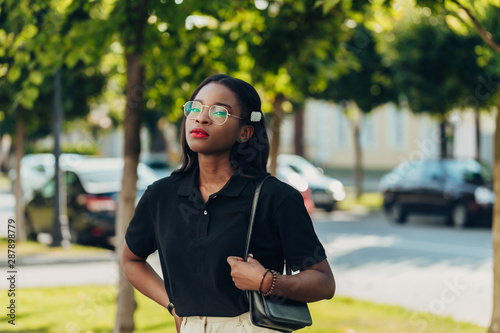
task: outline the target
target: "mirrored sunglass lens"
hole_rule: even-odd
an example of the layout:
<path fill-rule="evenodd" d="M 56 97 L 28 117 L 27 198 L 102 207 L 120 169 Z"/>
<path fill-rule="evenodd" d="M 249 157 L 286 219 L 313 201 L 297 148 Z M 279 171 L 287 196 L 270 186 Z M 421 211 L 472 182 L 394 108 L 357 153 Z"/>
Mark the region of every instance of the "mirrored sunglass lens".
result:
<path fill-rule="evenodd" d="M 197 102 L 187 102 L 184 107 L 184 112 L 186 116 L 195 116 L 196 118 L 201 111 L 201 103 Z"/>
<path fill-rule="evenodd" d="M 226 120 L 228 116 L 228 112 L 223 107 L 217 106 L 212 106 L 210 109 L 210 117 L 214 123 L 224 123 Z"/>

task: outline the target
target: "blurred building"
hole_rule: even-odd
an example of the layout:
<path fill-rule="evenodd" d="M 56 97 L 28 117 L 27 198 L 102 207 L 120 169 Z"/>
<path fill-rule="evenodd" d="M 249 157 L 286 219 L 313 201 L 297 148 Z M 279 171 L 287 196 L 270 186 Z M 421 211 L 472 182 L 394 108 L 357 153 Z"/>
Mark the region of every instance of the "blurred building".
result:
<path fill-rule="evenodd" d="M 418 160 L 423 158 L 439 156 L 439 121 L 435 118 L 425 114 L 416 115 L 405 109 L 398 109 L 394 104 L 386 104 L 361 117 L 361 141 L 364 169 L 379 170 L 387 170 L 391 169 L 401 162 Z M 352 169 L 355 161 L 352 125 L 339 105 L 325 101 L 309 100 L 306 104 L 304 116 L 304 149 L 306 158 L 325 168 L 344 169 Z M 450 126 L 454 126 L 454 139 L 450 144 L 454 157 L 475 157 L 476 152 L 475 137 L 475 120 L 472 110 L 462 112 L 454 112 L 450 118 Z M 495 118 L 494 114 L 482 113 L 481 118 L 481 160 L 492 167 L 493 164 L 493 143 Z M 286 115 L 282 132 L 282 152 L 293 153 L 294 149 L 294 115 Z"/>

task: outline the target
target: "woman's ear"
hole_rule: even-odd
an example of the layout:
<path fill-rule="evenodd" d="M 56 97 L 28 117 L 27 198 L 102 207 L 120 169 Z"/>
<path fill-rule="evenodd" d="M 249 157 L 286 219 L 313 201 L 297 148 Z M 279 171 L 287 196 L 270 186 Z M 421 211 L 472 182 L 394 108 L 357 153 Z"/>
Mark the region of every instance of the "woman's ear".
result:
<path fill-rule="evenodd" d="M 240 133 L 239 139 L 240 137 L 241 141 L 241 142 L 245 142 L 249 140 L 252 136 L 254 133 L 254 127 L 249 125 L 247 125 L 243 127 Z"/>

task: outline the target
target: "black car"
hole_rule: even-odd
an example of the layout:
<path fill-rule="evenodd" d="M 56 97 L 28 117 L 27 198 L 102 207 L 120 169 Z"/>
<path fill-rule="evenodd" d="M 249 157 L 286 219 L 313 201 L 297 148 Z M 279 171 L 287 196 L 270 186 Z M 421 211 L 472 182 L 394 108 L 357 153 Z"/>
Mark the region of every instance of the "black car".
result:
<path fill-rule="evenodd" d="M 397 223 L 405 223 L 409 214 L 428 214 L 445 216 L 448 223 L 458 228 L 486 223 L 491 225 L 493 205 L 496 196 L 492 190 L 492 172 L 483 165 L 472 159 L 450 159 L 429 159 L 411 163 L 405 162 L 383 177 L 379 186 L 384 198 L 383 204 L 385 212 L 390 220 Z"/>
<path fill-rule="evenodd" d="M 121 184 L 123 168 L 123 160 L 116 158 L 90 158 L 81 160 L 76 164 L 65 169 L 67 213 L 72 242 L 87 244 L 112 245 L 115 232 L 115 215 Z M 50 180 L 39 190 L 35 191 L 32 199 L 27 203 L 25 209 L 27 234 L 30 239 L 36 239 L 39 233 L 51 233 L 54 221 L 54 206 L 55 184 L 54 180 Z M 158 178 L 151 169 L 140 162 L 138 168 L 138 176 L 136 201 L 141 197 L 148 185 Z"/>

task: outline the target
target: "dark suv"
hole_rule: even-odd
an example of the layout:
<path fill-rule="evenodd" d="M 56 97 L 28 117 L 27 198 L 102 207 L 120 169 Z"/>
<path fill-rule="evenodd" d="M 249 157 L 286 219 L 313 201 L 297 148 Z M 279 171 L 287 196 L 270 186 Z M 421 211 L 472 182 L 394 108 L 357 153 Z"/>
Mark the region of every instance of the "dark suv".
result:
<path fill-rule="evenodd" d="M 379 186 L 384 198 L 384 209 L 389 219 L 397 223 L 404 223 L 409 214 L 423 214 L 442 215 L 447 218 L 448 223 L 458 228 L 486 223 L 491 224 L 493 205 L 496 196 L 492 190 L 492 172 L 483 165 L 472 159 L 429 159 L 413 163 L 405 162 L 383 177 Z"/>

